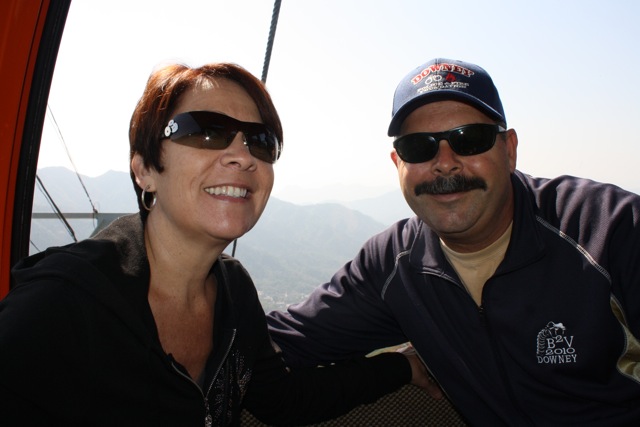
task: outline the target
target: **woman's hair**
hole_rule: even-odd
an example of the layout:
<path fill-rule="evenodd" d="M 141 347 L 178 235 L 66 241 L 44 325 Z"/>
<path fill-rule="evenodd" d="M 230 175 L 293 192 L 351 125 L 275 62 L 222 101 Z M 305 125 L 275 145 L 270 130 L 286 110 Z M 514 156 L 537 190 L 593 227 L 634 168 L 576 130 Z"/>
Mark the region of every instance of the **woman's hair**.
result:
<path fill-rule="evenodd" d="M 263 83 L 241 66 L 229 63 L 213 63 L 194 68 L 179 63 L 163 67 L 153 72 L 149 78 L 142 96 L 138 102 L 131 117 L 129 133 L 130 149 L 130 161 L 136 153 L 142 156 L 145 167 L 152 167 L 160 173 L 164 170 L 162 163 L 162 148 L 163 130 L 174 114 L 176 106 L 184 93 L 192 88 L 201 86 L 208 81 L 223 78 L 235 82 L 243 87 L 256 104 L 263 123 L 274 132 L 279 141 L 283 141 L 282 127 L 278 113 Z M 140 197 L 143 190 L 137 185 L 132 169 L 130 172 L 141 213 L 145 219 L 148 212 L 142 206 Z"/>

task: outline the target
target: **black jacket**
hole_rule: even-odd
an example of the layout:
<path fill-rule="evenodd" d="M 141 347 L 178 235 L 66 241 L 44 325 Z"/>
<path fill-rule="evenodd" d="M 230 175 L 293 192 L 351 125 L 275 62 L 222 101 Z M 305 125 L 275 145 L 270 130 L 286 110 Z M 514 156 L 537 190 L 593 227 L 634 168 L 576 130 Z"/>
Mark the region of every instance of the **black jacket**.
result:
<path fill-rule="evenodd" d="M 308 369 L 289 372 L 272 347 L 264 315 L 251 279 L 237 260 L 223 254 L 212 268 L 219 284 L 215 312 L 214 350 L 207 364 L 204 387 L 197 386 L 179 363 L 163 351 L 147 297 L 149 272 L 140 217 L 133 215 L 118 220 L 95 238 L 61 248 L 52 248 L 21 261 L 13 270 L 16 285 L 0 305 L 0 425 L 166 426 L 237 425 L 242 403 L 261 420 L 281 424 L 302 424 L 341 414 L 359 403 L 371 401 L 409 381 L 410 369 L 403 355 L 394 354 L 338 365 L 330 369 Z"/>

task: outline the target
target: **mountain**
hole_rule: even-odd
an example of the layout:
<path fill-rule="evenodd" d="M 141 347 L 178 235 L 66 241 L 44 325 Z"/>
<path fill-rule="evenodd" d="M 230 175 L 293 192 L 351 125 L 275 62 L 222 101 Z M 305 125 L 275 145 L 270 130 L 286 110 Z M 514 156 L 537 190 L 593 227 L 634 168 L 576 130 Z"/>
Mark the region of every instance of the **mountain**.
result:
<path fill-rule="evenodd" d="M 122 172 L 110 171 L 100 176 L 94 178 L 81 175 L 79 176 L 64 167 L 50 167 L 38 169 L 37 174 L 46 189 L 52 196 L 56 203 L 63 212 L 92 212 L 92 203 L 99 212 L 130 212 L 137 211 L 137 203 L 132 181 L 128 173 Z M 46 210 L 49 206 L 37 184 L 34 196 L 34 213 L 39 209 Z"/>
<path fill-rule="evenodd" d="M 236 242 L 235 254 L 252 276 L 265 310 L 281 309 L 304 298 L 317 286 L 329 280 L 340 267 L 353 258 L 366 240 L 397 220 L 413 215 L 398 189 L 376 197 L 344 203 L 321 203 L 310 205 L 298 205 L 271 197 L 261 218 L 255 227 Z M 129 173 L 111 171 L 94 178 L 77 175 L 65 168 L 54 167 L 38 169 L 38 177 L 60 211 L 66 213 L 91 213 L 94 205 L 98 212 L 127 214 L 138 210 Z M 98 225 L 96 219 L 79 219 L 67 216 L 68 229 L 61 219 L 36 219 L 32 220 L 31 254 L 51 246 L 68 244 L 74 241 L 69 228 L 73 230 L 76 240 L 88 238 Z M 37 185 L 34 195 L 34 213 L 53 211 L 44 194 L 44 190 Z M 226 251 L 230 255 L 234 249 L 231 245 Z"/>
<path fill-rule="evenodd" d="M 327 281 L 346 262 L 352 259 L 365 241 L 375 234 L 383 230 L 392 222 L 405 216 L 406 204 L 398 190 L 397 194 L 389 193 L 373 199 L 352 202 L 351 207 L 336 203 L 323 203 L 311 205 L 298 205 L 271 197 L 257 226 L 236 242 L 235 255 L 250 273 L 258 290 L 265 310 L 282 309 L 288 305 L 299 301 L 309 294 L 314 287 Z M 137 204 L 130 177 L 127 173 L 110 171 L 98 177 L 77 176 L 67 169 L 54 167 L 38 169 L 38 176 L 60 211 L 66 213 L 91 213 L 94 205 L 99 213 L 115 212 L 124 214 L 137 211 Z M 61 219 L 34 219 L 32 223 L 32 254 L 53 245 L 62 245 L 74 241 Z M 96 220 L 67 218 L 78 240 L 89 237 L 97 225 Z M 37 187 L 34 194 L 34 212 L 53 212 L 41 189 Z M 231 245 L 226 252 L 231 254 L 233 249 Z"/>
<path fill-rule="evenodd" d="M 344 205 L 349 208 L 363 213 L 373 218 L 377 221 L 386 225 L 390 225 L 401 219 L 414 216 L 415 215 L 406 202 L 400 190 L 395 190 L 376 197 L 348 202 L 344 202 Z"/>
<path fill-rule="evenodd" d="M 271 198 L 262 217 L 254 229 L 238 240 L 235 255 L 243 264 L 251 274 L 260 293 L 261 300 L 266 307 L 283 308 L 290 303 L 302 300 L 316 286 L 326 281 L 346 262 L 353 258 L 366 239 L 383 230 L 384 225 L 359 212 L 347 208 L 338 204 L 323 204 L 307 206 L 299 206 Z"/>

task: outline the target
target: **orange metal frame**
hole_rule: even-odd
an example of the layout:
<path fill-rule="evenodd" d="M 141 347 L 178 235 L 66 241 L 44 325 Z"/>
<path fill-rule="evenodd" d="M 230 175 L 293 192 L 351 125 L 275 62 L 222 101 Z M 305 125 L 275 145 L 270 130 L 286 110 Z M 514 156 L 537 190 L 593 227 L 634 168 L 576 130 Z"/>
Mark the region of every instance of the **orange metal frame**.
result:
<path fill-rule="evenodd" d="M 10 290 L 10 269 L 14 261 L 27 254 L 23 248 L 28 247 L 28 232 L 25 242 L 16 245 L 15 221 L 20 216 L 24 225 L 25 212 L 31 213 L 31 205 L 23 202 L 30 191 L 16 191 L 22 186 L 30 185 L 32 191 L 40 139 L 32 137 L 40 135 L 53 68 L 70 0 L 5 0 L 0 18 L 0 202 L 0 300 Z M 44 107 L 33 100 L 41 101 L 45 98 Z M 34 97 L 34 86 L 39 93 L 38 98 Z M 25 233 L 17 233 L 22 240 Z M 34 125 L 40 123 L 40 128 L 36 130 Z M 25 143 L 27 133 L 31 135 Z M 39 80 L 34 82 L 35 75 Z"/>

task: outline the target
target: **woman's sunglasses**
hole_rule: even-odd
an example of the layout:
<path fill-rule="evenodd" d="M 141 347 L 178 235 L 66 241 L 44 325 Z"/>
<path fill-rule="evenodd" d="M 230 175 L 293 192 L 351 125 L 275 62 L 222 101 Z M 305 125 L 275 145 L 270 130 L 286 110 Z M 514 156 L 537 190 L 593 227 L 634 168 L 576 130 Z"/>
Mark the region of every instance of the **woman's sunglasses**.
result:
<path fill-rule="evenodd" d="M 179 114 L 170 120 L 164 131 L 164 138 L 168 138 L 175 143 L 191 147 L 203 149 L 220 150 L 228 148 L 237 134 L 242 131 L 245 144 L 248 148 L 251 155 L 258 159 L 272 164 L 276 162 L 282 151 L 282 143 L 265 124 L 240 121 L 223 114 L 207 111 L 193 111 Z"/>
<path fill-rule="evenodd" d="M 434 133 L 414 133 L 405 135 L 398 138 L 394 141 L 394 147 L 398 155 L 404 162 L 411 163 L 420 163 L 429 161 L 435 157 L 439 149 L 439 141 L 446 140 L 453 151 L 457 154 L 463 156 L 468 156 L 480 154 L 489 150 L 494 146 L 497 134 L 507 131 L 502 126 L 495 124 L 469 124 L 446 131 Z"/>

